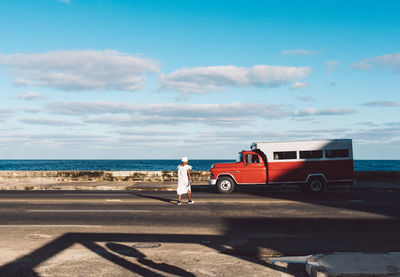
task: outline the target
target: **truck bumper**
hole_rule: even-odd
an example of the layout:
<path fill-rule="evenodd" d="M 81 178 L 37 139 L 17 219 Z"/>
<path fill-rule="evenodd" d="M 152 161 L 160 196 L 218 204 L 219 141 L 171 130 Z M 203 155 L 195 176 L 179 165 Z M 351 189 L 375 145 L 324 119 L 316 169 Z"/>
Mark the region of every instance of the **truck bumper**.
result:
<path fill-rule="evenodd" d="M 215 179 L 208 179 L 209 186 L 210 185 L 216 185 L 217 180 Z"/>

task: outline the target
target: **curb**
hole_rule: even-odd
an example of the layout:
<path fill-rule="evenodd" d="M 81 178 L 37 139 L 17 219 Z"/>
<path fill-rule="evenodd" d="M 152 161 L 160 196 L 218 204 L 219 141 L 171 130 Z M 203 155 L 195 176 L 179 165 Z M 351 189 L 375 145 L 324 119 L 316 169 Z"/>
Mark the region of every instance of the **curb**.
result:
<path fill-rule="evenodd" d="M 327 277 L 329 276 L 327 270 L 318 263 L 318 258 L 325 256 L 325 254 L 317 254 L 310 257 L 306 260 L 306 271 L 310 277 Z"/>
<path fill-rule="evenodd" d="M 385 276 L 400 276 L 400 252 L 376 253 L 346 252 L 333 252 L 335 253 L 323 254 L 316 254 L 306 259 L 306 271 L 310 277 L 362 277 Z M 342 269 L 346 267 L 346 271 Z M 336 260 L 332 257 L 336 257 Z"/>

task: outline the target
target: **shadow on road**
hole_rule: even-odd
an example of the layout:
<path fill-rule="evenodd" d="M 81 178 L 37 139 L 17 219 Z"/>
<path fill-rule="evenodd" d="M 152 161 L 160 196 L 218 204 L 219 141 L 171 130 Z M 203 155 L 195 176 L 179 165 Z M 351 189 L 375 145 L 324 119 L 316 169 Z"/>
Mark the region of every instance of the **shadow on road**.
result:
<path fill-rule="evenodd" d="M 258 186 L 251 186 L 247 187 L 243 186 L 233 193 L 240 193 L 258 197 L 259 198 L 270 198 L 290 201 L 294 201 L 307 204 L 315 204 L 323 206 L 369 213 L 373 214 L 377 214 L 394 218 L 400 219 L 400 211 L 398 206 L 389 205 L 388 202 L 395 203 L 399 203 L 400 196 L 400 192 L 385 192 L 381 191 L 359 192 L 346 191 L 345 189 L 337 189 L 318 194 L 311 194 L 302 192 L 294 187 L 290 189 L 283 190 L 278 188 Z"/>
<path fill-rule="evenodd" d="M 96 233 L 67 233 L 26 255 L 1 267 L 0 268 L 0 276 L 38 276 L 34 268 L 75 244 L 81 244 L 94 253 L 107 260 L 138 275 L 149 276 L 160 276 L 164 273 L 173 274 L 180 276 L 195 276 L 191 272 L 171 264 L 154 262 L 137 249 L 123 244 L 141 242 L 176 243 L 199 244 L 210 248 L 220 253 L 268 267 L 272 266 L 266 262 L 266 257 L 277 256 L 307 255 L 311 253 L 342 252 L 354 251 L 365 252 L 379 252 L 398 251 L 400 247 L 400 225 L 397 219 L 361 219 L 357 220 L 328 218 L 270 218 L 257 217 L 253 218 L 225 218 L 223 235 L 156 234 Z M 124 257 L 132 257 L 136 258 L 135 264 Z"/>
<path fill-rule="evenodd" d="M 177 201 L 176 197 L 175 199 L 161 197 L 150 195 L 139 194 L 133 193 L 132 195 L 138 196 L 139 197 L 153 199 L 168 203 L 173 204 L 175 205 Z"/>

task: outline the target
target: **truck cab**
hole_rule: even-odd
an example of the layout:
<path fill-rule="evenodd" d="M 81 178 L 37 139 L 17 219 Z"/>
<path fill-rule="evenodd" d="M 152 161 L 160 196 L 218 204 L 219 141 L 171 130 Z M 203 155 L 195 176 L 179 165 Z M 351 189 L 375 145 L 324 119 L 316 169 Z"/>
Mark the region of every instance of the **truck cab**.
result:
<path fill-rule="evenodd" d="M 216 185 L 218 190 L 222 193 L 228 193 L 233 191 L 235 184 L 266 184 L 267 180 L 267 176 L 266 165 L 261 155 L 253 151 L 240 151 L 236 163 L 226 163 L 214 164 L 211 169 L 211 177 L 209 181 L 210 185 Z M 217 181 L 219 183 L 217 186 Z"/>

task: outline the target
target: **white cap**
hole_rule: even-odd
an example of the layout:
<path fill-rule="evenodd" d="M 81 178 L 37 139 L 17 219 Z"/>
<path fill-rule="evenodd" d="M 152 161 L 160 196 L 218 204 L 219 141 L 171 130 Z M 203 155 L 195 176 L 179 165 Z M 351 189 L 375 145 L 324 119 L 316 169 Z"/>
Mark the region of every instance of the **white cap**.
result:
<path fill-rule="evenodd" d="M 188 157 L 184 156 L 185 157 L 182 157 L 181 161 L 184 162 L 188 162 Z"/>

